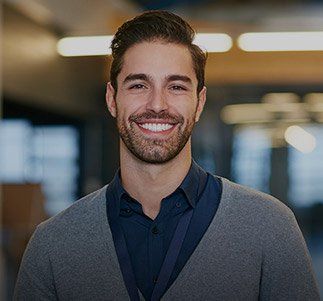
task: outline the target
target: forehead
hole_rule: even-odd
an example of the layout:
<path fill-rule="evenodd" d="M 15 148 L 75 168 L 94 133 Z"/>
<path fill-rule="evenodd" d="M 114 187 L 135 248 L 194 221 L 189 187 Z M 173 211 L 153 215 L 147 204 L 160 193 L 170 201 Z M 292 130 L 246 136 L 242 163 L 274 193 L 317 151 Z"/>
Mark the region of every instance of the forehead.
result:
<path fill-rule="evenodd" d="M 144 42 L 136 44 L 127 50 L 124 56 L 122 68 L 119 75 L 121 80 L 131 73 L 142 73 L 147 74 L 156 79 L 164 78 L 172 74 L 178 74 L 190 77 L 193 82 L 197 82 L 193 66 L 192 58 L 190 52 L 186 46 L 158 41 L 152 42 Z"/>

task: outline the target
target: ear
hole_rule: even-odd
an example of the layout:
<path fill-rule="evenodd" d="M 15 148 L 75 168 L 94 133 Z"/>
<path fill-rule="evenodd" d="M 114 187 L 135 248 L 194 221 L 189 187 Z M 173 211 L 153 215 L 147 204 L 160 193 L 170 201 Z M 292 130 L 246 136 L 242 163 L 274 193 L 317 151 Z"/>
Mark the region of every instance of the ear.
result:
<path fill-rule="evenodd" d="M 106 96 L 106 101 L 108 109 L 110 113 L 113 117 L 116 117 L 117 113 L 115 97 L 115 91 L 110 82 L 107 83 Z"/>
<path fill-rule="evenodd" d="M 196 113 L 195 122 L 198 122 L 202 112 L 203 111 L 206 100 L 206 89 L 205 85 L 199 93 L 198 98 L 197 110 Z"/>

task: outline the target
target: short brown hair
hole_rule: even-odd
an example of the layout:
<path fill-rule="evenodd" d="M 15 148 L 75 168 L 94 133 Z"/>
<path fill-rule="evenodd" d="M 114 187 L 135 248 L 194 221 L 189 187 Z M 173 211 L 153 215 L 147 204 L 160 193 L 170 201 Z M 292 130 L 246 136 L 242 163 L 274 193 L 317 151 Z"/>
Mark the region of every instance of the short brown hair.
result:
<path fill-rule="evenodd" d="M 207 55 L 199 47 L 193 43 L 195 33 L 191 26 L 179 16 L 169 12 L 168 11 L 157 11 L 148 11 L 126 22 L 120 27 L 118 29 L 111 43 L 112 55 L 112 61 L 110 71 L 110 80 L 111 84 L 117 93 L 117 77 L 121 70 L 123 62 L 123 56 L 128 49 L 135 44 L 142 42 L 160 40 L 171 43 L 174 43 L 187 46 L 191 54 L 193 63 L 193 67 L 198 81 L 197 92 L 201 91 L 204 85 L 204 74 Z"/>

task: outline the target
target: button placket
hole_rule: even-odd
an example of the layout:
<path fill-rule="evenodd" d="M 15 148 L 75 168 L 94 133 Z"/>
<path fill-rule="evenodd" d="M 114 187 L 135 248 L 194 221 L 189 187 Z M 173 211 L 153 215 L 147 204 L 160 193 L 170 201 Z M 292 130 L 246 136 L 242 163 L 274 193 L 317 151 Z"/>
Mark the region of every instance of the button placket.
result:
<path fill-rule="evenodd" d="M 157 280 L 160 267 L 161 262 L 162 264 L 163 252 L 163 235 L 161 235 L 163 231 L 162 230 L 162 225 L 157 222 L 154 222 L 151 226 L 150 230 L 149 245 L 149 255 L 151 271 L 151 279 L 155 285 Z"/>

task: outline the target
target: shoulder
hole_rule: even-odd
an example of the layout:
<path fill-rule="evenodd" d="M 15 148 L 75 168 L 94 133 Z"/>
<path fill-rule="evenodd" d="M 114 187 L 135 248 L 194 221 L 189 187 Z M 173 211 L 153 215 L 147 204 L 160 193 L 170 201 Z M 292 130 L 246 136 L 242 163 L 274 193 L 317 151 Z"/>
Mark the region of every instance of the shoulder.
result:
<path fill-rule="evenodd" d="M 272 213 L 280 215 L 289 215 L 293 214 L 290 208 L 280 200 L 266 193 L 258 191 L 249 187 L 238 184 L 231 181 L 225 178 L 220 177 L 222 184 L 223 190 L 222 194 L 222 198 L 224 205 L 232 208 L 236 208 L 245 211 L 249 211 L 250 213 L 267 214 Z"/>
<path fill-rule="evenodd" d="M 223 188 L 222 196 L 217 215 L 223 229 L 229 233 L 234 233 L 234 236 L 242 238 L 251 245 L 259 244 L 264 253 L 273 252 L 278 255 L 282 253 L 288 254 L 296 250 L 301 250 L 305 255 L 306 251 L 306 247 L 303 236 L 299 227 L 296 219 L 291 209 L 278 199 L 270 195 L 232 182 L 224 178 L 220 178 L 222 182 Z"/>
<path fill-rule="evenodd" d="M 73 233 L 82 231 L 85 226 L 90 226 L 90 224 L 100 220 L 104 216 L 105 212 L 105 193 L 107 185 L 98 190 L 91 193 L 74 202 L 71 206 L 61 212 L 38 225 L 36 232 L 40 233 L 44 236 L 53 235 L 73 235 Z"/>
<path fill-rule="evenodd" d="M 237 184 L 225 178 L 220 177 L 222 184 L 222 194 L 219 211 L 226 219 L 230 219 L 234 224 L 241 225 L 252 228 L 265 232 L 280 232 L 289 229 L 298 227 L 295 217 L 291 209 L 281 201 L 270 195 L 242 185 Z"/>

